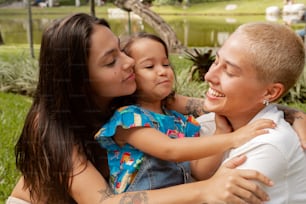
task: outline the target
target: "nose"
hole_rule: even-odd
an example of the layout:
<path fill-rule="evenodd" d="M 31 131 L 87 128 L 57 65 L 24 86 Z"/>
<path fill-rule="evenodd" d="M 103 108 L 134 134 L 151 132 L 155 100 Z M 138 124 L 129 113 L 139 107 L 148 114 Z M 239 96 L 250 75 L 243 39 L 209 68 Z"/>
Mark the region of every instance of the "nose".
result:
<path fill-rule="evenodd" d="M 220 69 L 220 66 L 212 64 L 208 71 L 205 75 L 205 77 L 204 75 L 205 81 L 213 83 L 217 83 L 218 81 L 218 77 Z"/>
<path fill-rule="evenodd" d="M 158 75 L 166 75 L 167 70 L 168 69 L 163 66 L 163 65 L 159 65 L 157 68 L 157 71 Z"/>
<path fill-rule="evenodd" d="M 135 64 L 135 60 L 124 53 L 122 51 L 122 55 L 124 56 L 123 68 L 125 69 L 129 69 L 131 68 L 133 69 Z"/>

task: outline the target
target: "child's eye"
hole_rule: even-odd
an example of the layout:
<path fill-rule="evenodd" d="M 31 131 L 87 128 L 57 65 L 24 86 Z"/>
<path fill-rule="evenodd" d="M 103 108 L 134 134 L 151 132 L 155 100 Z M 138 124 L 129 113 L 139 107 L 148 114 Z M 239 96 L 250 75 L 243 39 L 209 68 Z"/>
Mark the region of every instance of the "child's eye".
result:
<path fill-rule="evenodd" d="M 146 65 L 145 68 L 150 69 L 151 69 L 155 66 L 153 65 Z"/>

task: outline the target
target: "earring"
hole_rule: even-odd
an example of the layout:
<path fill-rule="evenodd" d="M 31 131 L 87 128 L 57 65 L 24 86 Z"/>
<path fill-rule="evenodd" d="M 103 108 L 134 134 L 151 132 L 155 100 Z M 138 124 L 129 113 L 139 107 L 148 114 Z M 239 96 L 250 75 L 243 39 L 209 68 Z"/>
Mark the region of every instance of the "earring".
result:
<path fill-rule="evenodd" d="M 268 99 L 264 99 L 263 102 L 264 105 L 267 106 L 269 105 L 269 100 Z"/>

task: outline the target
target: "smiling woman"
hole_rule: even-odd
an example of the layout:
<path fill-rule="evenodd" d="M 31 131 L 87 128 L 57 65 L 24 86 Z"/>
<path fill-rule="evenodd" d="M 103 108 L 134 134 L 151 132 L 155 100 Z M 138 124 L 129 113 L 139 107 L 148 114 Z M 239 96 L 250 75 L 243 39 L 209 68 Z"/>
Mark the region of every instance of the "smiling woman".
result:
<path fill-rule="evenodd" d="M 235 130 L 249 123 L 261 118 L 272 119 L 277 125 L 277 129 L 270 129 L 269 133 L 255 138 L 241 146 L 228 152 L 228 159 L 232 158 L 238 155 L 245 154 L 248 158 L 247 162 L 237 168 L 258 170 L 273 179 L 274 185 L 270 188 L 266 189 L 271 199 L 268 203 L 290 203 L 301 204 L 306 202 L 306 155 L 301 146 L 298 137 L 289 124 L 285 121 L 283 112 L 279 111 L 276 106 L 271 103 L 276 101 L 293 86 L 303 71 L 305 60 L 305 54 L 304 45 L 301 39 L 290 29 L 283 25 L 271 23 L 249 23 L 241 26 L 234 32 L 219 50 L 215 61 L 205 77 L 209 85 L 205 100 L 205 109 L 227 118 L 233 129 Z"/>

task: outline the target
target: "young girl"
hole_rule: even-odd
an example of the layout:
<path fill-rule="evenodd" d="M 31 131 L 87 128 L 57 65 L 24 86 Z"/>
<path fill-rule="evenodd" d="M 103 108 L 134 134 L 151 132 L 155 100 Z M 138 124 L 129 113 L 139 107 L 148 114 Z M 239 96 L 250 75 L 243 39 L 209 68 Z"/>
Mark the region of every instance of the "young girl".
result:
<path fill-rule="evenodd" d="M 169 61 L 167 47 L 165 43 L 158 37 L 154 35 L 143 33 L 131 37 L 124 47 L 124 51 L 135 60 L 135 68 L 134 68 L 137 87 L 136 91 L 128 103 L 138 105 L 129 105 L 118 109 L 108 123 L 105 124 L 95 136 L 103 148 L 107 149 L 108 155 L 108 161 L 110 169 L 110 184 L 115 193 L 121 193 L 127 191 L 134 191 L 148 189 L 155 189 L 185 183 L 192 182 L 191 172 L 195 178 L 201 178 L 194 172 L 205 173 L 199 170 L 201 166 L 197 161 L 192 161 L 192 166 L 196 171 L 191 171 L 190 163 L 188 161 L 198 159 L 222 152 L 230 148 L 236 147 L 244 143 L 255 136 L 267 132 L 263 128 L 273 127 L 273 123 L 269 120 L 263 120 L 245 127 L 235 132 L 211 137 L 198 137 L 200 127 L 193 117 L 189 116 L 187 117 L 175 111 L 167 110 L 164 106 L 165 100 L 171 100 L 173 91 L 174 73 Z M 230 132 L 230 129 L 219 127 L 218 132 Z"/>

